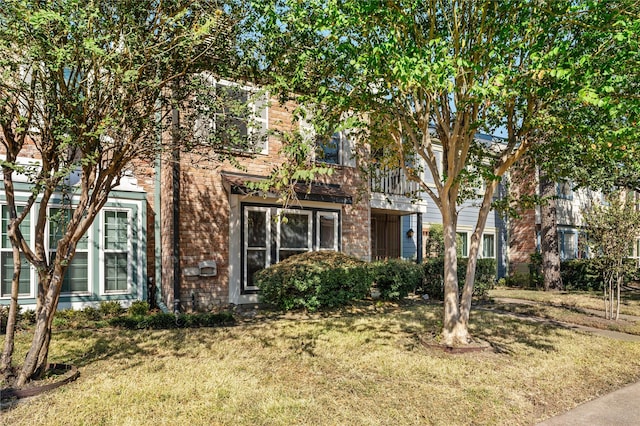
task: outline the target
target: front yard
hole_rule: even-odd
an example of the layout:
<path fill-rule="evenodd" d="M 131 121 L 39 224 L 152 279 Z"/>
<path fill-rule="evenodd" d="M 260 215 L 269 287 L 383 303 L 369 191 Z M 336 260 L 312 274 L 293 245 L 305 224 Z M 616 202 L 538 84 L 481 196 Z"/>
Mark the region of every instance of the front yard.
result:
<path fill-rule="evenodd" d="M 442 309 L 440 305 L 415 302 L 400 304 L 360 304 L 355 308 L 315 314 L 287 314 L 253 319 L 232 327 L 155 331 L 131 331 L 111 328 L 55 331 L 51 347 L 51 361 L 75 364 L 81 371 L 80 379 L 57 390 L 2 409 L 3 424 L 46 425 L 91 424 L 120 425 L 158 424 L 313 425 L 531 424 L 640 378 L 640 343 L 622 342 L 482 311 L 472 313 L 472 334 L 491 343 L 492 351 L 452 355 L 423 345 L 418 337 L 439 333 Z M 22 359 L 30 335 L 21 332 L 17 338 L 19 345 L 15 359 Z"/>

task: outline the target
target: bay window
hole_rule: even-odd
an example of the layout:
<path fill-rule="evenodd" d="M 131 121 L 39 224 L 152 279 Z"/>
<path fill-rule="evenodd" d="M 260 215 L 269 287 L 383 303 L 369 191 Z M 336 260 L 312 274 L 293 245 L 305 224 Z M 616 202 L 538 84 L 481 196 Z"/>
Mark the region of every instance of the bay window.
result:
<path fill-rule="evenodd" d="M 242 293 L 258 292 L 253 280 L 254 274 L 258 271 L 294 255 L 315 250 L 329 250 L 336 251 L 340 250 L 339 227 L 339 212 L 308 208 L 302 209 L 283 209 L 276 206 L 248 205 L 242 205 Z"/>

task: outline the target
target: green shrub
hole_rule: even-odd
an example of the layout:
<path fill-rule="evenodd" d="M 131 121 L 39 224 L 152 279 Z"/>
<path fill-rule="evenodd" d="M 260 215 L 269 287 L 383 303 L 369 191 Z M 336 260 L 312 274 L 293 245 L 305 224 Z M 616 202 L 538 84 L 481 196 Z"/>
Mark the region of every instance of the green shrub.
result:
<path fill-rule="evenodd" d="M 21 313 L 19 317 L 22 322 L 27 325 L 34 325 L 36 322 L 36 315 L 35 310 L 28 309 Z"/>
<path fill-rule="evenodd" d="M 145 301 L 135 300 L 137 301 L 133 301 L 127 311 L 128 315 L 133 316 L 142 316 L 147 314 L 149 310 L 149 304 Z"/>
<path fill-rule="evenodd" d="M 103 316 L 108 317 L 112 317 L 120 315 L 125 312 L 119 301 L 104 301 L 99 304 L 99 309 Z"/>
<path fill-rule="evenodd" d="M 591 291 L 601 291 L 603 287 L 602 274 L 598 265 L 593 259 L 574 259 L 561 262 L 561 268 L 560 268 L 563 284 L 566 290 Z"/>
<path fill-rule="evenodd" d="M 507 287 L 520 288 L 528 288 L 531 282 L 530 275 L 525 273 L 516 273 L 512 275 L 504 278 L 504 283 Z"/>
<path fill-rule="evenodd" d="M 423 292 L 429 295 L 429 297 L 441 301 L 444 297 L 444 258 L 428 258 L 424 264 L 424 284 L 422 288 Z M 486 258 L 477 260 L 476 271 L 473 296 L 478 297 L 484 297 L 489 289 L 493 288 L 496 276 L 496 260 Z M 464 284 L 468 259 L 466 258 L 458 258 L 457 271 L 458 283 L 461 289 Z"/>
<path fill-rule="evenodd" d="M 424 268 L 420 265 L 410 261 L 399 259 L 390 259 L 390 260 L 372 263 L 370 267 L 373 277 L 374 285 L 380 292 L 381 298 L 385 300 L 398 300 L 406 297 L 409 293 L 414 292 L 416 288 L 421 287 L 424 276 Z"/>
<path fill-rule="evenodd" d="M 118 316 L 110 318 L 108 322 L 110 326 L 129 329 L 139 329 L 140 318 L 136 318 L 128 316 Z"/>
<path fill-rule="evenodd" d="M 97 321 L 101 319 L 102 315 L 100 311 L 96 308 L 92 306 L 86 306 L 82 311 L 82 313 L 85 319 L 89 321 Z"/>
<path fill-rule="evenodd" d="M 260 300 L 265 303 L 273 305 L 282 310 L 288 310 L 302 308 L 312 311 L 326 307 L 335 307 L 342 306 L 354 300 L 363 299 L 368 293 L 371 287 L 372 279 L 366 263 L 342 253 L 341 252 L 310 252 L 290 257 L 283 261 L 258 272 L 254 277 L 255 283 L 260 289 Z"/>
<path fill-rule="evenodd" d="M 227 312 L 213 313 L 181 314 L 176 315 L 169 313 L 157 313 L 133 316 L 129 315 L 114 317 L 109 320 L 110 326 L 135 330 L 136 329 L 165 329 L 220 326 L 233 324 L 235 320 L 231 312 Z"/>

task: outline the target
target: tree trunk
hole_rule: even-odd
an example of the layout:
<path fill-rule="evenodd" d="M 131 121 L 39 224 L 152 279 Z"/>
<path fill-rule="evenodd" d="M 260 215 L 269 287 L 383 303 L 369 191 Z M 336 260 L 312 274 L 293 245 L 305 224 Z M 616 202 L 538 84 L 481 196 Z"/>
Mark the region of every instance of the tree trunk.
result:
<path fill-rule="evenodd" d="M 11 298 L 7 321 L 5 340 L 2 356 L 0 363 L 0 372 L 4 374 L 10 370 L 12 365 L 12 357 L 14 348 L 15 336 L 15 327 L 17 322 L 18 306 L 19 282 L 22 264 L 21 266 L 20 252 L 18 248 L 14 246 L 13 249 L 13 259 L 14 271 L 12 279 Z"/>
<path fill-rule="evenodd" d="M 475 282 L 475 277 L 478 257 L 481 243 L 481 239 L 491 207 L 491 203 L 495 190 L 498 185 L 498 181 L 493 181 L 487 185 L 481 206 L 478 214 L 478 218 L 475 229 L 471 237 L 468 262 L 465 277 L 465 281 L 461 301 L 461 319 L 465 326 L 468 327 L 471 305 Z"/>
<path fill-rule="evenodd" d="M 445 249 L 444 258 L 444 316 L 442 336 L 442 344 L 449 346 L 467 344 L 469 340 L 468 330 L 466 324 L 461 320 L 459 304 L 459 290 L 457 272 L 456 231 L 457 214 L 454 204 L 443 207 L 442 211 L 444 242 Z"/>
<path fill-rule="evenodd" d="M 541 227 L 541 241 L 542 263 L 542 269 L 545 292 L 553 289 L 558 290 L 563 288 L 560 272 L 560 258 L 558 244 L 558 240 L 556 216 L 556 187 L 555 182 L 549 180 L 542 170 L 540 176 L 540 194 L 546 202 L 543 202 L 540 207 Z"/>
<path fill-rule="evenodd" d="M 48 353 L 51 336 L 51 330 L 59 296 L 62 282 L 62 276 L 60 272 L 64 273 L 60 268 L 56 268 L 55 273 L 51 276 L 44 300 L 42 304 L 37 311 L 36 322 L 33 339 L 17 381 L 17 386 L 23 386 L 30 380 L 38 377 L 47 370 L 48 358 Z"/>
<path fill-rule="evenodd" d="M 616 292 L 617 290 L 616 299 L 616 312 L 615 321 L 619 320 L 620 308 L 620 294 L 622 283 L 624 278 L 624 274 L 618 272 L 617 281 L 617 285 Z"/>

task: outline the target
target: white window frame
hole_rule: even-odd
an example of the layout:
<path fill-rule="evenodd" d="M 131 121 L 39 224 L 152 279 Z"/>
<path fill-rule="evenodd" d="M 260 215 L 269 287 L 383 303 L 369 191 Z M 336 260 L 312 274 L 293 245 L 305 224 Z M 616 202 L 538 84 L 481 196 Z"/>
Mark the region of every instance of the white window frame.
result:
<path fill-rule="evenodd" d="M 302 253 L 308 252 L 313 250 L 313 212 L 308 210 L 286 209 L 278 209 L 277 212 L 278 218 L 276 240 L 276 263 L 280 263 L 280 250 L 298 251 Z M 307 249 L 282 247 L 281 244 L 281 236 L 282 218 L 288 216 L 286 214 L 307 216 L 308 220 L 307 241 Z"/>
<path fill-rule="evenodd" d="M 61 292 L 61 295 L 69 296 L 70 295 L 80 295 L 84 296 L 93 294 L 91 290 L 93 288 L 92 277 L 91 247 L 94 245 L 91 236 L 91 226 L 87 232 L 87 249 L 78 249 L 76 246 L 76 253 L 87 253 L 87 287 L 86 291 L 81 291 Z M 69 209 L 73 211 L 75 206 L 52 205 L 48 207 L 47 214 L 46 234 L 47 236 L 45 244 L 50 260 L 52 257 L 52 253 L 56 253 L 57 249 L 53 250 L 50 246 L 51 224 L 51 210 L 58 209 L 58 210 L 65 209 Z"/>
<path fill-rule="evenodd" d="M 261 149 L 256 149 L 253 153 L 266 155 L 269 151 L 269 139 L 268 135 L 269 125 L 269 93 L 265 91 L 261 94 L 261 90 L 255 87 L 244 85 L 227 80 L 222 79 L 216 80 L 212 75 L 208 74 L 205 78 L 206 81 L 215 87 L 220 86 L 235 87 L 243 91 L 247 92 L 248 106 L 250 108 L 252 116 L 249 120 L 255 123 L 247 123 L 247 135 L 262 131 L 256 128 L 254 124 L 258 124 L 265 130 L 264 141 Z M 216 113 L 214 111 L 208 119 L 201 118 L 197 119 L 195 124 L 196 129 L 204 127 L 203 122 L 208 121 L 209 127 L 215 129 L 216 118 L 215 120 Z M 264 100 L 264 118 L 259 108 L 259 103 L 256 98 L 257 95 Z"/>
<path fill-rule="evenodd" d="M 457 230 L 456 233 L 456 238 L 459 236 L 464 238 L 464 244 L 465 244 L 461 249 L 461 258 L 468 258 L 469 254 L 469 232 L 465 230 Z M 463 248 L 466 247 L 466 253 L 462 252 L 462 248 Z"/>
<path fill-rule="evenodd" d="M 110 207 L 101 209 L 100 220 L 100 231 L 99 235 L 100 239 L 99 248 L 100 292 L 101 296 L 130 294 L 133 286 L 133 259 L 130 257 L 133 256 L 132 237 L 133 221 L 133 213 L 132 209 L 126 208 L 117 208 Z M 106 290 L 106 277 L 105 262 L 107 253 L 122 253 L 122 250 L 109 250 L 105 249 L 106 224 L 105 215 L 106 212 L 127 212 L 127 248 L 126 252 L 128 256 L 127 269 L 127 290 Z"/>
<path fill-rule="evenodd" d="M 35 297 L 34 282 L 34 268 L 31 267 L 31 264 L 28 264 L 29 284 L 29 293 L 19 293 L 19 298 L 30 298 Z M 28 243 L 31 248 L 33 248 L 33 240 L 34 224 L 31 218 L 32 210 L 29 214 L 29 239 Z M 2 247 L 0 244 L 0 253 L 8 253 L 12 255 L 13 249 L 10 244 L 9 247 Z M 2 220 L 2 208 L 9 208 L 8 204 L 2 203 L 0 206 L 0 220 Z M 0 298 L 5 300 L 11 298 L 11 294 L 3 295 L 0 287 Z M 17 203 L 15 208 L 25 207 L 24 204 Z M 2 276 L 2 272 L 0 269 L 0 279 Z M 2 231 L 0 226 L 0 233 Z"/>
<path fill-rule="evenodd" d="M 339 251 L 339 216 L 337 212 L 321 211 L 316 211 L 316 251 Z M 321 248 L 320 243 L 320 238 L 321 234 L 320 229 L 320 224 L 321 216 L 332 216 L 334 220 L 334 244 L 333 248 Z"/>
<path fill-rule="evenodd" d="M 249 206 L 244 206 L 243 211 L 243 257 L 242 261 L 243 275 L 243 287 L 244 291 L 253 291 L 258 290 L 258 286 L 248 286 L 248 267 L 247 256 L 249 248 L 248 243 L 248 233 L 249 229 L 248 216 L 250 211 L 265 212 L 265 217 L 266 231 L 265 247 L 251 247 L 255 249 L 263 249 L 266 251 L 265 258 L 265 268 L 271 265 L 271 225 L 272 221 L 271 216 L 271 207 Z"/>
<path fill-rule="evenodd" d="M 496 253 L 497 249 L 496 244 L 496 237 L 495 233 L 488 232 L 490 233 L 483 233 L 482 236 L 481 257 L 484 258 L 495 259 L 496 257 Z M 493 245 L 492 249 L 493 255 L 491 256 L 485 256 L 484 249 L 484 244 L 485 236 L 489 236 L 493 238 Z"/>
<path fill-rule="evenodd" d="M 569 229 L 564 230 L 558 230 L 558 247 L 561 260 L 572 260 L 578 258 L 578 233 Z M 573 251 L 570 257 L 567 254 L 565 250 L 565 240 L 567 235 L 570 235 L 573 241 Z"/>

